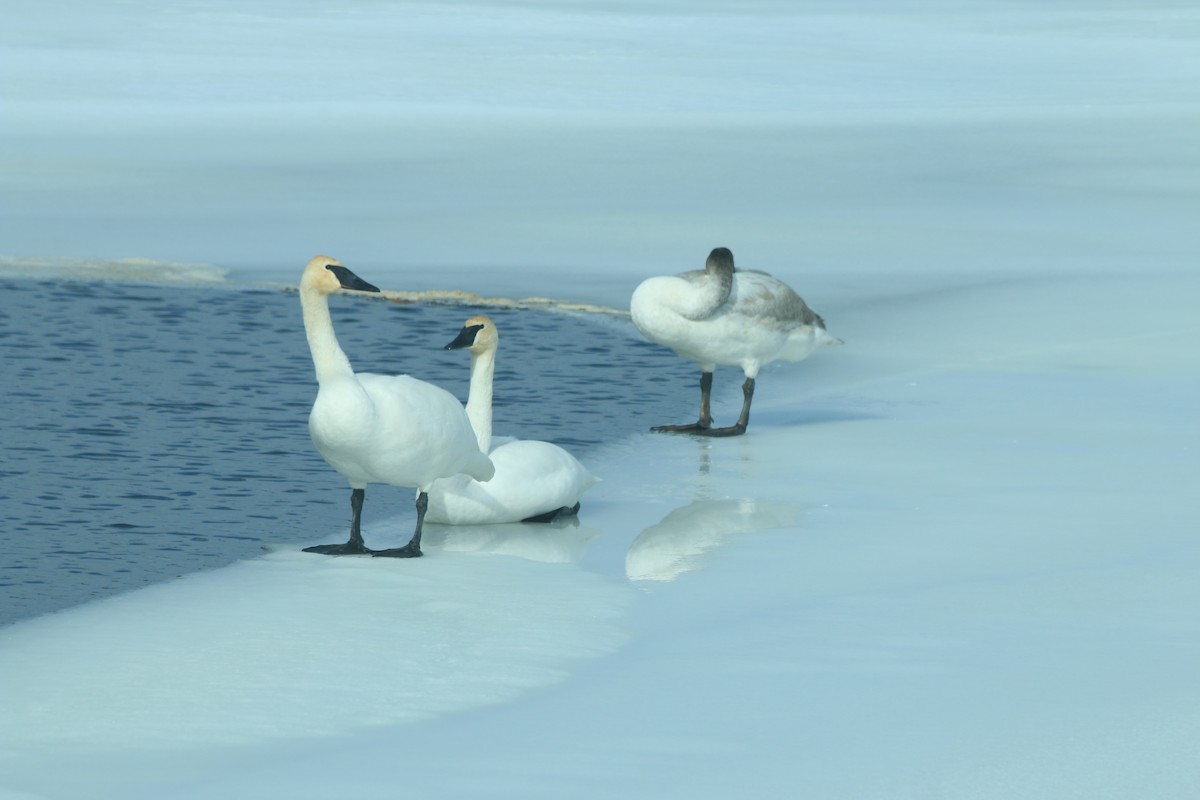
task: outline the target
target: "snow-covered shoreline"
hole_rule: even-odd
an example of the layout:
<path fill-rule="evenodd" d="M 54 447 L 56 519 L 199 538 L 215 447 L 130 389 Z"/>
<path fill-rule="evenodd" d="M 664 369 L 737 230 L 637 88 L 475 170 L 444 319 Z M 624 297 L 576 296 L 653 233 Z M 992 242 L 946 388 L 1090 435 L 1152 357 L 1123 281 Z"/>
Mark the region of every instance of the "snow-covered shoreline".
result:
<path fill-rule="evenodd" d="M 715 246 L 792 284 L 847 345 L 760 373 L 748 435 L 722 442 L 622 433 L 585 461 L 603 481 L 587 494 L 577 528 L 431 531 L 429 557 L 405 564 L 307 558 L 288 549 L 0 629 L 0 796 L 6 800 L 305 798 L 810 798 L 814 800 L 1131 800 L 1200 797 L 1200 592 L 1195 500 L 1200 226 L 1200 12 L 1192 1 L 841 5 L 821 0 L 330 4 L 316 1 L 95 4 L 66 0 L 27 7 L 0 26 L 0 154 L 0 267 L 42 257 L 83 271 L 105 260 L 139 281 L 167 262 L 182 281 L 290 283 L 315 253 L 336 256 L 376 285 L 402 292 L 455 289 L 500 298 L 548 297 L 622 310 L 642 277 L 697 268 Z M 737 413 L 740 377 L 717 374 L 716 421 Z M 411 517 L 368 521 L 367 541 L 399 544 Z M 29 329 L 88 357 L 64 322 Z M 681 417 L 684 421 L 695 409 L 695 384 L 679 385 Z M 40 485 L 8 502 L 60 502 Z M 221 383 L 199 375 L 203 403 Z M 605 412 L 658 417 L 618 403 Z M 386 363 L 391 337 L 371 358 Z"/>
<path fill-rule="evenodd" d="M 721 796 L 741 785 L 764 795 L 1030 797 L 1184 795 L 1195 779 L 1184 753 L 1197 738 L 1195 549 L 1187 524 L 1186 477 L 1197 446 L 1183 401 L 1198 389 L 1190 340 L 1192 279 L 1172 278 L 1021 285 L 828 311 L 830 325 L 849 345 L 801 364 L 764 371 L 748 436 L 715 441 L 644 434 L 604 449 L 588 465 L 605 479 L 590 492 L 579 526 L 522 538 L 485 530 L 449 531 L 423 561 L 403 565 L 311 558 L 287 551 L 14 626 L 0 633 L 0 707 L 7 722 L 0 747 L 4 788 L 53 799 L 103 789 L 126 797 L 387 796 L 401 788 L 429 797 L 652 796 L 670 786 L 695 796 Z M 1142 323 L 1126 337 L 1103 323 L 1115 302 Z M 365 531 L 382 545 L 404 536 L 406 522 L 397 518 Z M 889 352 L 888 330 L 904 329 L 908 359 Z M 732 414 L 737 399 L 726 392 L 715 413 Z M 153 775 L 143 772 L 146 748 L 156 752 Z M 56 770 L 64 759 L 96 769 Z M 1019 306 L 1022 326 L 1005 329 Z"/>

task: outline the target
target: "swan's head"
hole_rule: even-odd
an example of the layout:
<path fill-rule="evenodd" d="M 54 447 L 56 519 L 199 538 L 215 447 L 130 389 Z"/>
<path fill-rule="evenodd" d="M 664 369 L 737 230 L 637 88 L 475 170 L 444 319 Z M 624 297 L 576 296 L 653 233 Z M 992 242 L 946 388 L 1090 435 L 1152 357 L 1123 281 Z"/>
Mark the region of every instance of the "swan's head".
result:
<path fill-rule="evenodd" d="M 498 345 L 498 336 L 494 322 L 487 316 L 476 316 L 467 320 L 457 337 L 444 348 L 448 350 L 459 349 L 466 349 L 473 355 L 496 349 Z"/>
<path fill-rule="evenodd" d="M 727 248 L 719 247 L 712 250 L 709 255 L 706 262 L 706 271 L 711 274 L 727 274 L 735 271 L 734 261 L 732 252 Z"/>
<path fill-rule="evenodd" d="M 325 295 L 344 289 L 369 292 L 380 292 L 377 287 L 363 280 L 335 259 L 323 256 L 316 256 L 309 261 L 301 278 L 300 285 L 302 289 L 311 289 Z"/>

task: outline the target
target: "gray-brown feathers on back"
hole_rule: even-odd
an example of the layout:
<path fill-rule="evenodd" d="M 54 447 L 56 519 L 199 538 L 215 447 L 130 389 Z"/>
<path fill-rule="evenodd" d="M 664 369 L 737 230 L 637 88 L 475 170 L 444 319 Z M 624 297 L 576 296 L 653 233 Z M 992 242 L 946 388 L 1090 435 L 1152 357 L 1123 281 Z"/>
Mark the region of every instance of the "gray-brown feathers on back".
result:
<path fill-rule="evenodd" d="M 815 325 L 823 329 L 825 325 L 824 320 L 806 304 L 804 300 L 791 288 L 764 271 L 749 269 L 737 269 L 738 273 L 744 275 L 761 275 L 769 279 L 772 286 L 746 281 L 740 281 L 738 303 L 742 306 L 739 310 L 749 316 L 775 320 L 789 328 L 798 324 Z"/>

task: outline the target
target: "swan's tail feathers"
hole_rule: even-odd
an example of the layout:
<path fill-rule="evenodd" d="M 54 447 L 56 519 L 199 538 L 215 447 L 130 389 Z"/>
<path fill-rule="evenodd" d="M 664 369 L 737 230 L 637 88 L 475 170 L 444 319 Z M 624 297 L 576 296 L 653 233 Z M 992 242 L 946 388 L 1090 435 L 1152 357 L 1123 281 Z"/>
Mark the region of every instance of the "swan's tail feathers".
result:
<path fill-rule="evenodd" d="M 817 335 L 817 344 L 824 346 L 835 346 L 845 344 L 842 339 L 832 336 L 822 328 L 819 328 Z"/>

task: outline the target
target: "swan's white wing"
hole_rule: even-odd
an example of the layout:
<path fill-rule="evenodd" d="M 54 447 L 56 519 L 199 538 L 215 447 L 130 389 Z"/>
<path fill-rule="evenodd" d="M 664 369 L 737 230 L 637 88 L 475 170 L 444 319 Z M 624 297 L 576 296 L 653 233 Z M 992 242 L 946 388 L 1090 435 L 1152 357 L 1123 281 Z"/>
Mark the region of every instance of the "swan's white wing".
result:
<path fill-rule="evenodd" d="M 357 378 L 372 399 L 376 416 L 374 423 L 375 438 L 369 454 L 371 469 L 379 475 L 381 482 L 420 487 L 427 486 L 437 479 L 461 473 L 483 480 L 490 478 L 493 468 L 488 458 L 479 451 L 477 440 L 462 406 L 452 394 L 432 384 L 407 376 L 385 376 L 360 373 Z"/>
<path fill-rule="evenodd" d="M 547 442 L 532 440 L 515 440 L 497 447 L 490 453 L 496 472 L 491 481 L 484 483 L 457 478 L 451 481 L 437 481 L 429 492 L 430 502 L 426 520 L 458 525 L 516 522 L 565 507 L 572 507 L 597 480 L 579 461 L 562 448 Z"/>

